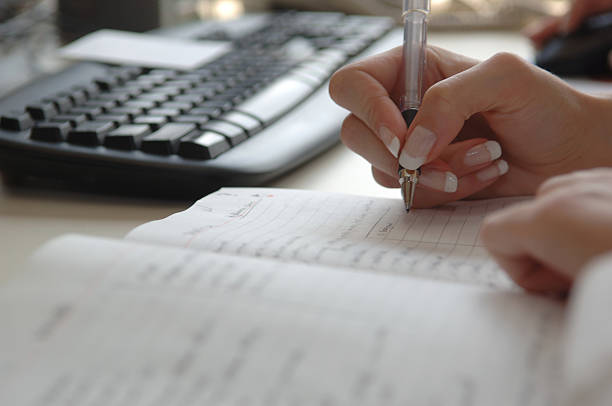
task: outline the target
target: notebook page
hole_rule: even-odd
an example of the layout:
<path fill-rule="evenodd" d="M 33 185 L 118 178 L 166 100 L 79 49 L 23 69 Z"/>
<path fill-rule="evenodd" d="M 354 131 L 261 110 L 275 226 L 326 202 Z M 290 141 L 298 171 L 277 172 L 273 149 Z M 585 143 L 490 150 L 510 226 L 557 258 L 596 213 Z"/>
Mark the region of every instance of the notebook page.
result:
<path fill-rule="evenodd" d="M 572 295 L 565 347 L 565 368 L 569 394 L 565 398 L 564 406 L 607 406 L 612 404 L 612 324 L 610 320 L 610 316 L 612 309 L 612 297 L 610 293 L 612 286 L 612 255 L 608 255 L 598 259 L 585 269 Z"/>
<path fill-rule="evenodd" d="M 30 270 L 0 290 L 0 349 L 0 404 L 15 406 L 111 405 L 116 406 L 164 405 L 257 406 L 352 405 L 412 405 L 529 406 L 558 404 L 556 371 L 562 316 L 560 304 L 514 292 L 493 292 L 489 288 L 357 272 L 236 257 L 80 237 L 71 237 L 53 242 L 33 258 Z"/>
<path fill-rule="evenodd" d="M 215 252 L 348 267 L 358 269 L 490 285 L 500 288 L 513 288 L 513 284 L 488 255 L 478 238 L 481 225 L 486 214 L 516 201 L 516 199 L 504 199 L 456 204 L 432 210 L 414 210 L 407 214 L 399 200 L 305 191 L 273 189 L 224 189 L 197 202 L 188 210 L 165 219 L 138 227 L 128 235 L 128 239 L 192 248 Z"/>

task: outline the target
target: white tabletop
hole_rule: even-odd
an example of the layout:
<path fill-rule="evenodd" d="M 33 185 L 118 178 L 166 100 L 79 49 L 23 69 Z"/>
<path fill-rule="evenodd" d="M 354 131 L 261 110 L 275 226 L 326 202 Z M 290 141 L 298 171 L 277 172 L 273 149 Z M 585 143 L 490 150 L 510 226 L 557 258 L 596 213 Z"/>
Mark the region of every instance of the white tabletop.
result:
<path fill-rule="evenodd" d="M 188 202 L 165 201 L 101 196 L 68 192 L 10 188 L 0 184 L 0 282 L 18 269 L 23 261 L 38 247 L 46 241 L 65 233 L 75 233 L 115 238 L 121 238 L 134 227 L 145 222 L 162 218 L 188 207 Z M 340 192 L 365 195 L 399 198 L 399 191 L 383 189 L 373 181 L 368 164 L 361 158 L 353 154 L 341 144 L 301 168 L 266 186 Z M 495 32 L 465 33 L 433 33 L 430 37 L 430 42 L 483 60 L 499 51 L 511 51 L 528 58 L 531 52 L 528 42 L 518 34 Z"/>

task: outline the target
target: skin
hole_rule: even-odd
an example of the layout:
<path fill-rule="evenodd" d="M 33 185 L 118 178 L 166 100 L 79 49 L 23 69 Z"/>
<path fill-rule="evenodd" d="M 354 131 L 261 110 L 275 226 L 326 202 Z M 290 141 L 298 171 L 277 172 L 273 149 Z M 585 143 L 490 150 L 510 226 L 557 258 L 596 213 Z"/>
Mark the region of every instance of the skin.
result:
<path fill-rule="evenodd" d="M 566 292 L 580 269 L 589 259 L 612 248 L 612 195 L 604 191 L 612 187 L 612 174 L 596 172 L 552 179 L 557 176 L 592 168 L 612 166 L 612 99 L 585 95 L 575 90 L 556 77 L 511 54 L 501 53 L 481 63 L 436 47 L 429 47 L 425 82 L 425 92 L 421 108 L 411 127 L 407 128 L 397 107 L 402 52 L 399 48 L 345 67 L 335 74 L 330 85 L 330 94 L 337 103 L 352 112 L 344 122 L 341 137 L 345 144 L 372 164 L 374 178 L 383 186 L 398 187 L 398 160 L 383 143 L 380 128 L 388 128 L 404 147 L 416 127 L 421 126 L 436 135 L 436 141 L 422 168 L 454 172 L 459 179 L 458 190 L 451 194 L 420 186 L 414 207 L 430 207 L 465 198 L 486 198 L 537 194 L 535 202 L 508 209 L 488 219 L 484 228 L 484 242 L 496 259 L 518 284 L 530 291 L 548 293 Z M 464 165 L 466 151 L 488 140 L 495 140 L 501 144 L 503 157 L 510 167 L 508 174 L 482 182 L 475 174 L 496 164 L 490 162 L 474 167 Z"/>
<path fill-rule="evenodd" d="M 580 172 L 551 179 L 541 186 L 534 200 L 514 206 L 489 216 L 485 221 L 482 231 L 482 240 L 496 260 L 520 286 L 532 292 L 552 294 L 562 294 L 567 292 L 581 269 L 594 257 L 612 250 L 612 169 L 606 168 Z"/>
<path fill-rule="evenodd" d="M 572 4 L 569 11 L 565 16 L 548 18 L 538 21 L 531 25 L 525 30 L 525 34 L 530 38 L 536 47 L 541 47 L 550 39 L 554 36 L 568 34 L 576 30 L 580 25 L 584 19 L 590 16 L 607 11 L 612 10 L 612 0 L 575 0 Z"/>
<path fill-rule="evenodd" d="M 375 180 L 385 187 L 399 187 L 397 174 L 398 162 L 381 141 L 379 132 L 382 127 L 388 128 L 404 145 L 416 127 L 421 126 L 436 134 L 437 140 L 423 168 L 451 171 L 460 179 L 456 193 L 446 193 L 421 187 L 414 203 L 417 208 L 430 207 L 467 198 L 486 198 L 535 194 L 539 186 L 551 177 L 583 169 L 611 165 L 612 159 L 609 130 L 612 126 L 612 100 L 585 95 L 575 90 L 556 77 L 511 54 L 501 53 L 481 62 L 435 47 L 429 47 L 425 84 L 426 89 L 420 111 L 408 130 L 394 101 L 399 98 L 399 82 L 402 53 L 401 47 L 340 69 L 332 78 L 330 92 L 332 99 L 351 112 L 344 123 L 340 137 L 346 145 L 371 163 Z M 463 164 L 467 150 L 488 140 L 495 140 L 500 143 L 510 170 L 507 175 L 481 182 L 474 174 L 492 164 L 469 167 Z"/>

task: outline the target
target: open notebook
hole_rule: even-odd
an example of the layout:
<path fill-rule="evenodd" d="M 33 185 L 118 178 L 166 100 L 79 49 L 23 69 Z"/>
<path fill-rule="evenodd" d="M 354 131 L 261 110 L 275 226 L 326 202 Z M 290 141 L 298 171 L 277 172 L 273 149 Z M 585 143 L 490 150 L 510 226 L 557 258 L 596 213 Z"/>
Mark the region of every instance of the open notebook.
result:
<path fill-rule="evenodd" d="M 581 355 L 597 359 L 586 332 L 598 323 L 582 316 L 598 303 L 589 292 L 579 296 L 572 321 L 566 322 L 565 304 L 528 295 L 517 289 L 488 256 L 477 238 L 485 214 L 515 202 L 510 199 L 455 204 L 439 209 L 405 213 L 399 200 L 273 189 L 224 189 L 197 202 L 189 210 L 135 229 L 123 240 L 117 241 L 70 235 L 50 242 L 31 258 L 28 269 L 0 288 L 0 405 L 113 405 L 334 406 L 347 405 L 561 405 L 584 395 L 583 371 L 591 368 Z"/>

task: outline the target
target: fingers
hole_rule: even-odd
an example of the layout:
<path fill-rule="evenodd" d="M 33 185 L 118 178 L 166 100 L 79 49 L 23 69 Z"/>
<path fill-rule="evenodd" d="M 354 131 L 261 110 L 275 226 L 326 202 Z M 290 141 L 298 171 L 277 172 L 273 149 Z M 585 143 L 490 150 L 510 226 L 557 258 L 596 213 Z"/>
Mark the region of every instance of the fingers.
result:
<path fill-rule="evenodd" d="M 350 111 L 364 123 L 381 141 L 393 156 L 398 156 L 400 146 L 404 141 L 407 128 L 394 99 L 393 94 L 400 79 L 400 69 L 402 65 L 402 48 L 398 47 L 383 54 L 347 66 L 336 73 L 332 78 L 330 85 L 330 95 L 335 102 Z M 428 65 L 426 76 L 426 86 L 470 68 L 475 65 L 477 61 L 431 46 L 428 50 Z"/>
<path fill-rule="evenodd" d="M 397 177 L 398 169 L 398 164 L 397 160 L 385 146 L 381 140 L 359 119 L 354 115 L 350 114 L 344 121 L 341 132 L 341 138 L 343 143 L 354 152 L 363 157 L 375 167 L 388 175 Z"/>
<path fill-rule="evenodd" d="M 414 208 L 425 208 L 437 206 L 465 198 L 475 194 L 495 183 L 504 173 L 503 169 L 498 169 L 508 165 L 503 161 L 497 161 L 489 166 L 495 171 L 494 175 L 487 180 L 482 180 L 477 174 L 470 174 L 455 181 L 452 176 L 449 179 L 449 172 L 445 172 L 438 169 L 423 168 L 415 197 Z M 392 176 L 372 166 L 372 172 L 376 181 L 383 186 L 391 188 L 395 188 L 399 187 L 397 176 Z M 457 188 L 455 192 L 444 191 L 453 189 L 450 185 Z"/>
<path fill-rule="evenodd" d="M 483 139 L 474 139 L 450 144 L 442 155 L 443 160 L 437 160 L 422 168 L 419 187 L 425 190 L 417 200 L 417 207 L 430 207 L 467 197 L 484 189 L 508 172 L 508 164 L 502 160 L 498 160 L 502 153 L 500 143 Z M 341 133 L 342 141 L 352 150 L 363 157 L 373 165 L 373 174 L 376 181 L 383 186 L 393 188 L 399 187 L 398 176 L 398 162 L 366 125 L 354 115 L 349 115 L 344 122 Z"/>
<path fill-rule="evenodd" d="M 573 2 L 570 11 L 566 17 L 565 28 L 565 32 L 568 33 L 572 32 L 579 28 L 579 27 L 586 18 L 592 15 L 608 10 L 612 7 L 612 3 L 608 0 L 580 0 Z"/>
<path fill-rule="evenodd" d="M 610 191 L 610 187 L 605 188 L 604 185 L 612 186 L 612 169 L 606 168 L 601 168 L 584 171 L 580 171 L 565 175 L 552 178 L 542 184 L 537 192 L 537 196 L 543 196 L 561 192 L 568 191 L 570 187 L 576 185 L 581 186 L 585 186 L 594 182 L 599 189 L 603 188 Z"/>
<path fill-rule="evenodd" d="M 572 279 L 568 276 L 555 271 L 534 254 L 533 246 L 539 243 L 533 240 L 534 230 L 535 204 L 530 202 L 515 206 L 492 215 L 486 219 L 481 232 L 481 237 L 485 245 L 495 260 L 518 285 L 531 292 L 550 294 L 564 294 L 569 290 L 572 284 Z"/>
<path fill-rule="evenodd" d="M 526 62 L 512 54 L 502 53 L 482 63 L 442 81 L 431 87 L 425 94 L 422 106 L 411 127 L 408 138 L 398 160 L 402 166 L 408 169 L 415 169 L 437 158 L 457 136 L 469 118 L 476 113 L 507 114 L 524 109 L 531 99 L 533 90 L 529 79 L 533 68 Z"/>
<path fill-rule="evenodd" d="M 406 132 L 406 125 L 397 106 L 390 96 L 390 92 L 396 84 L 400 73 L 402 48 L 396 48 L 383 54 L 348 66 L 335 73 L 330 84 L 330 95 L 335 102 L 348 110 L 357 117 L 375 134 L 393 155 L 397 156 L 401 142 L 399 136 Z"/>
<path fill-rule="evenodd" d="M 536 48 L 540 48 L 551 38 L 559 33 L 562 27 L 562 18 L 558 17 L 550 17 L 535 22 L 529 25 L 523 32 L 533 43 Z"/>

